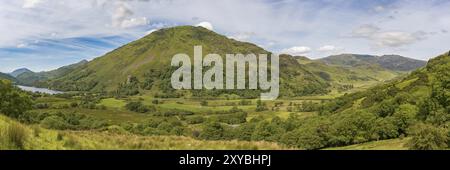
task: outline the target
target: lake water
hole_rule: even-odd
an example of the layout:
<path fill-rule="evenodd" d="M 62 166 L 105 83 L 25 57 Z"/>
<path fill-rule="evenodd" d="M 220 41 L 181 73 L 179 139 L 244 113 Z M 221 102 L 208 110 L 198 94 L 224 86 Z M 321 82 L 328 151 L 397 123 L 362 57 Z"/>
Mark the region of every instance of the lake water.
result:
<path fill-rule="evenodd" d="M 23 90 L 25 91 L 36 92 L 44 93 L 49 94 L 59 94 L 64 93 L 64 92 L 52 90 L 45 88 L 39 88 L 35 87 L 23 86 L 19 85 L 16 87 L 18 87 Z"/>

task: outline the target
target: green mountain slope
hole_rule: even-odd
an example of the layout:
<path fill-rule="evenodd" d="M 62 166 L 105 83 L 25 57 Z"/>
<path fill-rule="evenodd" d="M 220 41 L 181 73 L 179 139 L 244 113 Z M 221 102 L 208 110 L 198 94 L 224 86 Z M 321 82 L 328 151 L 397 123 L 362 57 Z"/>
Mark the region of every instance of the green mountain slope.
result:
<path fill-rule="evenodd" d="M 2 73 L 0 71 L 0 79 L 4 79 L 9 80 L 13 82 L 17 82 L 17 79 L 14 77 L 8 74 Z"/>
<path fill-rule="evenodd" d="M 320 112 L 322 118 L 307 123 L 303 126 L 310 127 L 315 127 L 332 122 L 327 132 L 320 132 L 331 136 L 323 139 L 321 146 L 338 146 L 361 143 L 377 140 L 397 138 L 401 136 L 406 136 L 411 137 L 411 141 L 407 143 L 411 149 L 442 149 L 446 148 L 449 141 L 448 136 L 449 131 L 448 126 L 450 122 L 450 57 L 448 52 L 435 58 L 431 59 L 425 67 L 413 72 L 404 78 L 371 88 L 367 90 L 340 97 L 333 101 L 325 104 Z M 334 134 L 339 138 L 333 138 Z"/>
<path fill-rule="evenodd" d="M 177 68 L 172 68 L 170 65 L 171 60 L 174 55 L 180 53 L 187 53 L 192 59 L 194 46 L 201 45 L 203 48 L 203 55 L 211 53 L 219 54 L 223 57 L 228 54 L 242 53 L 269 54 L 271 53 L 253 44 L 233 40 L 208 30 L 201 27 L 183 26 L 178 27 L 169 28 L 156 31 L 149 35 L 138 40 L 125 45 L 91 61 L 82 67 L 78 68 L 59 78 L 53 79 L 48 82 L 48 86 L 61 90 L 90 91 L 103 91 L 110 92 L 121 91 L 122 87 L 130 88 L 135 85 L 126 84 L 130 78 L 139 89 L 145 89 L 157 91 L 161 93 L 176 93 L 170 87 L 170 79 L 171 73 Z M 281 68 L 280 72 L 281 80 L 281 87 L 280 92 L 282 96 L 293 96 L 325 93 L 328 86 L 327 82 L 307 71 L 293 59 L 286 56 L 280 56 L 280 62 Z M 240 92 L 236 90 L 232 92 L 219 91 L 211 92 L 202 91 L 194 94 L 201 95 L 205 94 L 210 95 L 219 95 L 225 93 L 235 93 L 240 95 L 250 93 L 256 98 L 254 91 L 250 91 Z M 127 92 L 127 94 L 134 94 L 134 92 Z"/>
<path fill-rule="evenodd" d="M 298 58 L 297 61 L 303 65 L 308 70 L 317 75 L 323 79 L 327 81 L 332 85 L 330 89 L 335 93 L 347 92 L 354 92 L 358 91 L 362 89 L 366 89 L 373 86 L 396 78 L 405 74 L 405 72 L 395 71 L 387 69 L 374 65 L 361 65 L 357 66 L 349 67 L 338 65 L 332 65 L 326 64 L 319 60 L 309 60 L 302 58 Z"/>
<path fill-rule="evenodd" d="M 367 66 L 378 66 L 389 70 L 396 71 L 412 71 L 419 68 L 425 66 L 426 62 L 421 60 L 417 60 L 397 55 L 390 55 L 376 56 L 370 55 L 348 54 L 342 54 L 340 55 L 335 55 L 324 58 L 319 60 L 327 64 L 332 65 L 337 65 L 350 67 Z"/>

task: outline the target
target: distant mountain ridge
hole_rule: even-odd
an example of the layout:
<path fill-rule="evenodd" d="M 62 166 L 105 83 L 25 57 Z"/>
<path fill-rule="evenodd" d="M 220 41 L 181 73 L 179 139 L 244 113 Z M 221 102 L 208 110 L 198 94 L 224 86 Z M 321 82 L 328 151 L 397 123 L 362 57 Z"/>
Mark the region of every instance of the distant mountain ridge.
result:
<path fill-rule="evenodd" d="M 426 65 L 427 61 L 418 60 L 397 55 L 388 55 L 378 56 L 372 55 L 350 54 L 342 54 L 338 55 L 334 55 L 323 58 L 318 60 L 327 64 L 332 65 L 338 65 L 343 66 L 354 67 L 372 65 L 377 65 L 383 68 L 395 71 L 412 71 L 417 69 Z"/>
<path fill-rule="evenodd" d="M 19 68 L 21 69 L 17 69 L 10 73 L 8 74 L 14 77 L 16 77 L 24 73 L 33 73 L 32 71 L 26 68 Z"/>
<path fill-rule="evenodd" d="M 47 80 L 57 78 L 63 76 L 71 71 L 88 63 L 88 61 L 86 60 L 79 61 L 81 62 L 61 67 L 57 69 L 49 71 L 37 72 L 38 73 L 32 72 L 24 72 L 18 75 L 16 78 L 19 84 L 31 86 L 42 86 Z"/>

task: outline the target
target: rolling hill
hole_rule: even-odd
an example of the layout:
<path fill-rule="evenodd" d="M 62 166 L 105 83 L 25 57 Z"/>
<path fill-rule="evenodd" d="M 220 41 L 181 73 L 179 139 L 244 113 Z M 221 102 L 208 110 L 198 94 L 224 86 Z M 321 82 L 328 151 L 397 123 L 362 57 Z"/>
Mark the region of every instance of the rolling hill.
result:
<path fill-rule="evenodd" d="M 389 55 L 377 56 L 371 55 L 349 54 L 343 54 L 339 55 L 333 55 L 319 60 L 325 63 L 331 65 L 336 65 L 349 67 L 374 66 L 379 66 L 386 69 L 394 71 L 412 71 L 421 67 L 425 66 L 426 62 L 421 60 L 417 60 L 397 55 Z"/>
<path fill-rule="evenodd" d="M 193 55 L 193 47 L 199 45 L 203 46 L 203 54 L 215 53 L 225 57 L 225 54 L 232 54 L 239 53 L 246 54 L 250 53 L 259 54 L 269 54 L 271 53 L 253 44 L 237 41 L 218 34 L 202 27 L 184 26 L 163 29 L 156 31 L 140 39 L 125 45 L 91 61 L 84 65 L 75 69 L 60 77 L 52 79 L 47 82 L 48 86 L 59 90 L 72 91 L 116 92 L 126 85 L 127 80 L 132 77 L 138 85 L 140 89 L 145 89 L 157 91 L 161 93 L 176 93 L 170 87 L 170 77 L 172 72 L 177 69 L 170 66 L 171 59 L 175 54 L 182 53 L 187 53 L 192 59 Z M 317 94 L 323 94 L 327 92 L 326 89 L 329 85 L 326 81 L 308 71 L 299 64 L 291 57 L 285 55 L 280 57 L 280 79 L 281 85 L 280 96 L 293 96 Z M 214 91 L 203 91 L 193 94 L 202 95 L 219 95 L 225 93 L 232 93 L 240 95 L 252 96 L 257 97 L 255 91 L 246 90 L 242 91 L 236 90 L 232 92 L 228 92 L 218 90 Z"/>
<path fill-rule="evenodd" d="M 347 66 L 327 64 L 319 60 L 311 60 L 304 57 L 300 58 L 296 57 L 297 61 L 301 64 L 308 70 L 317 75 L 331 84 L 332 94 L 338 94 L 342 92 L 346 93 L 360 91 L 360 90 L 369 88 L 373 86 L 396 78 L 402 76 L 406 74 L 406 72 L 400 71 L 396 71 L 380 67 L 376 65 L 368 65 L 370 64 L 355 66 Z M 343 60 L 344 62 L 347 60 Z"/>

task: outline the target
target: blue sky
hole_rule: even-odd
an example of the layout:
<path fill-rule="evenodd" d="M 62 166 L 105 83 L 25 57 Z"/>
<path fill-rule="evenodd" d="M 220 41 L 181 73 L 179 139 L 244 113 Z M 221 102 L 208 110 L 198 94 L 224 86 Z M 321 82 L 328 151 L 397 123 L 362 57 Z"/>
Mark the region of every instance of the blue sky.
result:
<path fill-rule="evenodd" d="M 50 70 L 85 59 L 90 60 L 129 42 L 140 38 L 157 29 L 181 25 L 201 25 L 231 38 L 254 43 L 270 51 L 319 58 L 334 54 L 347 53 L 374 54 L 374 55 L 397 54 L 413 58 L 425 60 L 449 50 L 448 41 L 450 37 L 450 25 L 449 0 L 303 0 L 137 0 L 17 0 L 17 1 L 0 1 L 0 72 L 9 72 L 17 68 L 26 67 L 34 71 Z"/>

